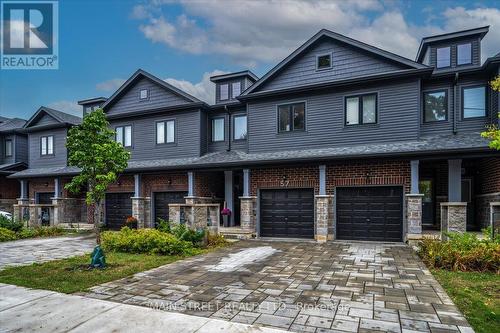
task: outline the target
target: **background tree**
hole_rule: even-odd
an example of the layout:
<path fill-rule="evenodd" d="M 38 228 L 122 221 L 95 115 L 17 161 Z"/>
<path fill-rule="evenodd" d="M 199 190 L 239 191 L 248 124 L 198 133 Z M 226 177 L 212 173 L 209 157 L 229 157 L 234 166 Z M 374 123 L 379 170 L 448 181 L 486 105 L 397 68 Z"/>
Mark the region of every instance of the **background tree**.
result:
<path fill-rule="evenodd" d="M 493 149 L 500 150 L 500 129 L 498 125 L 499 124 L 489 124 L 491 125 L 487 125 L 487 127 L 486 131 L 481 133 L 481 136 L 485 138 L 490 139 L 489 147 Z M 500 76 L 497 76 L 494 80 L 490 82 L 490 84 L 493 90 L 497 92 L 500 92 Z M 500 119 L 500 112 L 498 116 Z"/>
<path fill-rule="evenodd" d="M 108 186 L 116 181 L 119 174 L 125 170 L 130 154 L 122 145 L 114 140 L 114 132 L 109 128 L 109 124 L 102 109 L 98 109 L 85 115 L 82 124 L 74 127 L 69 130 L 66 146 L 69 154 L 68 165 L 77 167 L 81 169 L 80 173 L 71 180 L 72 181 L 64 186 L 72 193 L 79 193 L 83 190 L 86 190 L 86 204 L 92 207 L 94 224 L 96 235 L 97 244 L 100 245 L 101 209 L 101 204 L 106 192 Z"/>

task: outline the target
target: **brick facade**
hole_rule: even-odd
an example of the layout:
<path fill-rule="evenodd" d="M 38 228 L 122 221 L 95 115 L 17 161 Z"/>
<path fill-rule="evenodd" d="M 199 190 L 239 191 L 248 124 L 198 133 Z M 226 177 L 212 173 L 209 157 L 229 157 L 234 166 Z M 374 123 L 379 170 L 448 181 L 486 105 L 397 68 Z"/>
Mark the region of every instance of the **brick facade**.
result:
<path fill-rule="evenodd" d="M 224 198 L 224 172 L 212 172 L 196 171 L 194 174 L 194 196 L 199 197 L 213 198 L 217 198 L 221 199 Z"/>
<path fill-rule="evenodd" d="M 500 158 L 491 158 L 489 159 L 482 159 L 478 164 L 479 177 L 478 178 L 480 185 L 477 190 L 478 190 L 477 194 L 485 194 L 496 193 L 500 192 Z"/>
<path fill-rule="evenodd" d="M 250 192 L 252 196 L 257 196 L 257 189 L 272 188 L 314 188 L 315 194 L 319 194 L 319 168 L 317 164 L 316 166 L 305 166 L 283 167 L 277 167 L 257 169 L 252 169 L 250 176 L 251 183 L 250 186 Z"/>
<path fill-rule="evenodd" d="M 20 194 L 20 183 L 18 180 L 14 179 L 9 179 L 5 177 L 7 176 L 0 176 L 0 200 L 5 199 L 15 199 L 19 198 Z"/>
<path fill-rule="evenodd" d="M 28 186 L 29 190 L 29 197 L 30 201 L 34 202 L 35 200 L 35 194 L 40 192 L 41 193 L 54 192 L 54 179 L 52 178 L 44 178 L 42 179 L 37 179 L 29 180 Z"/>
<path fill-rule="evenodd" d="M 142 183 L 141 190 L 141 197 L 150 197 L 152 192 L 173 191 L 188 191 L 188 179 L 187 172 L 179 172 L 177 173 L 165 173 L 159 174 L 143 175 L 141 179 Z"/>
<path fill-rule="evenodd" d="M 113 193 L 114 192 L 132 192 L 133 194 L 135 187 L 135 183 L 134 176 L 130 175 L 121 175 L 115 183 L 111 184 L 108 188 L 107 192 Z"/>

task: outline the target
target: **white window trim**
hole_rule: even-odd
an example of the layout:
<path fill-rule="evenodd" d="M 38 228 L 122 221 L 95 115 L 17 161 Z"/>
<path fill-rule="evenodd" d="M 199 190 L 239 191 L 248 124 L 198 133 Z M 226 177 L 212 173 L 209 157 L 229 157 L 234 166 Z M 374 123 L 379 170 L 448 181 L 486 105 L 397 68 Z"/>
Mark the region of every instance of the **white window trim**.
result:
<path fill-rule="evenodd" d="M 149 89 L 141 89 L 139 93 L 139 99 L 141 100 L 145 100 L 149 99 L 150 95 Z M 146 92 L 146 96 L 144 97 L 142 97 L 142 93 L 145 92 Z"/>

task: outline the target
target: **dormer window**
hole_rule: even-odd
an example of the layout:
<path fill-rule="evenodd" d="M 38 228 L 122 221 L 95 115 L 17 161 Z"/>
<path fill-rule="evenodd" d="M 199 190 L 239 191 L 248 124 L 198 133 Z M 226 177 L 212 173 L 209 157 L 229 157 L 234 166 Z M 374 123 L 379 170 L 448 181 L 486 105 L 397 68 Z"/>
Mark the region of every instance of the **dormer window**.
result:
<path fill-rule="evenodd" d="M 325 54 L 319 55 L 317 57 L 317 62 L 316 64 L 317 70 L 329 69 L 332 68 L 331 57 L 331 53 L 327 53 L 329 54 Z"/>
<path fill-rule="evenodd" d="M 232 98 L 235 98 L 241 94 L 241 83 L 239 80 L 238 82 L 234 82 L 231 84 L 231 88 Z"/>
<path fill-rule="evenodd" d="M 149 91 L 146 89 L 141 89 L 140 92 L 140 99 L 143 100 L 148 98 L 149 96 Z"/>
<path fill-rule="evenodd" d="M 451 65 L 451 53 L 449 45 L 448 47 L 444 47 L 438 48 L 436 50 L 436 66 L 437 68 L 441 68 L 450 67 Z"/>
<path fill-rule="evenodd" d="M 219 87 L 220 96 L 220 100 L 228 100 L 229 98 L 229 85 L 227 84 L 221 84 Z"/>
<path fill-rule="evenodd" d="M 457 65 L 462 65 L 471 64 L 472 62 L 472 47 L 471 43 L 467 43 L 465 44 L 461 44 L 457 45 Z"/>

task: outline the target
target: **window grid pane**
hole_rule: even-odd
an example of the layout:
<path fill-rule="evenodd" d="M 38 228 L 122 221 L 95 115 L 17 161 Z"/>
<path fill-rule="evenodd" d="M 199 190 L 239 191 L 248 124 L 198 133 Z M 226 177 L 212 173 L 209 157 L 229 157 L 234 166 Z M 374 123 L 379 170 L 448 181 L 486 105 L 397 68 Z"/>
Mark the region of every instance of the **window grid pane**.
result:
<path fill-rule="evenodd" d="M 349 125 L 359 124 L 359 100 L 358 96 L 353 98 L 347 98 L 346 103 L 346 124 Z"/>
<path fill-rule="evenodd" d="M 245 116 L 238 116 L 234 118 L 234 140 L 246 139 L 247 135 L 247 117 Z"/>
<path fill-rule="evenodd" d="M 42 155 L 46 155 L 47 153 L 47 137 L 42 137 L 41 140 L 41 153 Z"/>
<path fill-rule="evenodd" d="M 463 91 L 463 108 L 464 118 L 482 117 L 486 115 L 485 100 L 485 94 L 486 92 L 485 87 L 475 87 L 473 88 L 465 88 Z"/>
<path fill-rule="evenodd" d="M 437 65 L 436 63 L 437 68 L 448 67 L 450 66 L 450 47 L 446 47 L 442 48 L 437 48 L 436 53 L 436 57 Z"/>
<path fill-rule="evenodd" d="M 227 100 L 229 97 L 229 85 L 227 84 L 223 84 L 219 86 L 220 92 L 220 100 Z"/>
<path fill-rule="evenodd" d="M 279 109 L 279 130 L 280 132 L 284 132 L 291 131 L 290 107 L 291 106 L 280 106 Z"/>
<path fill-rule="evenodd" d="M 146 89 L 142 89 L 140 92 L 140 99 L 144 99 L 148 98 L 148 90 Z"/>
<path fill-rule="evenodd" d="M 116 142 L 121 143 L 123 145 L 124 141 L 123 143 L 123 127 L 117 127 L 116 130 Z"/>
<path fill-rule="evenodd" d="M 54 153 L 53 150 L 53 136 L 49 136 L 47 139 L 47 153 L 50 155 Z"/>
<path fill-rule="evenodd" d="M 166 138 L 167 143 L 171 143 L 175 142 L 175 121 L 171 120 L 172 121 L 167 121 L 167 140 Z"/>
<path fill-rule="evenodd" d="M 132 138 L 131 137 L 132 133 L 132 129 L 131 126 L 125 126 L 124 129 L 124 146 L 126 147 L 130 147 L 131 145 Z"/>
<path fill-rule="evenodd" d="M 447 106 L 446 93 L 447 92 L 443 91 L 438 92 L 426 93 L 424 99 L 424 122 L 429 122 L 446 120 L 447 116 Z"/>
<path fill-rule="evenodd" d="M 156 136 L 157 144 L 161 144 L 165 143 L 165 123 L 163 122 L 158 122 L 156 125 Z"/>
<path fill-rule="evenodd" d="M 304 112 L 305 112 L 303 103 L 298 104 L 292 105 L 293 111 L 293 129 L 296 130 L 304 130 L 305 126 L 305 121 Z"/>
<path fill-rule="evenodd" d="M 220 141 L 224 141 L 224 118 L 220 118 L 216 119 L 212 119 L 212 141 L 215 142 Z"/>
<path fill-rule="evenodd" d="M 457 64 L 460 65 L 467 64 L 471 64 L 472 62 L 472 58 L 471 45 L 472 44 L 468 43 L 466 44 L 462 44 L 457 46 Z"/>
<path fill-rule="evenodd" d="M 368 96 L 363 96 L 363 123 L 365 124 L 372 123 L 376 123 L 376 96 L 374 95 L 366 95 Z"/>

